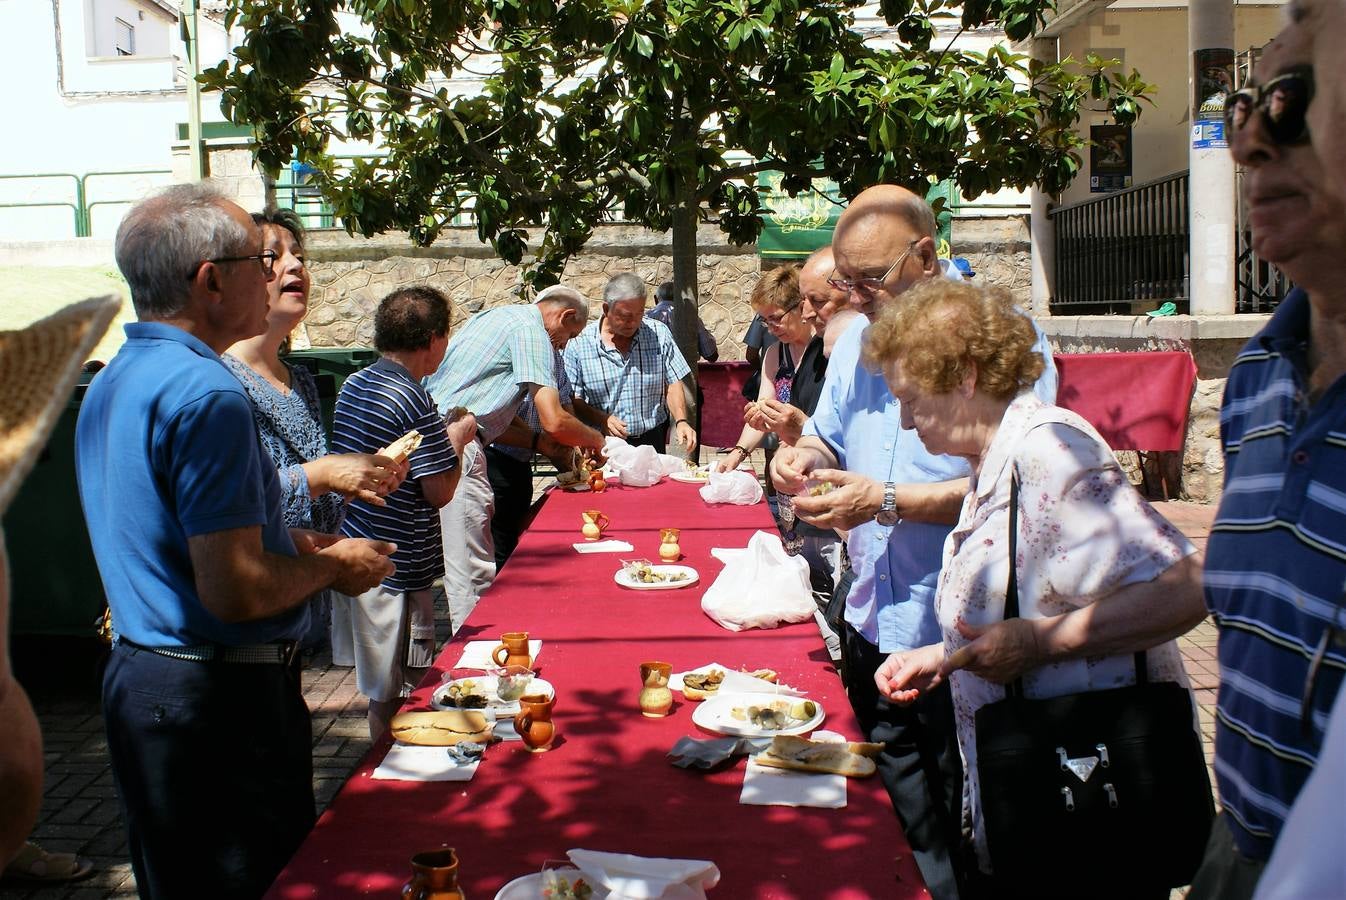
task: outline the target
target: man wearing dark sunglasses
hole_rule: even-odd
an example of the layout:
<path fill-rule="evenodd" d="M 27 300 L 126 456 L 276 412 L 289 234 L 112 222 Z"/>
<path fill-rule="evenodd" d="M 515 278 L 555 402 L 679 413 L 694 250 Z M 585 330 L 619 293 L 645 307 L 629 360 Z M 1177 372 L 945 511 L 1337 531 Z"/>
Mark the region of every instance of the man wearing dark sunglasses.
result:
<path fill-rule="evenodd" d="M 1252 84 L 1227 98 L 1226 113 L 1231 152 L 1242 167 L 1254 249 L 1297 284 L 1262 331 L 1250 340 L 1232 365 L 1220 414 L 1226 486 L 1208 543 L 1205 576 L 1206 601 L 1219 627 L 1220 694 L 1216 720 L 1216 774 L 1222 807 L 1189 899 L 1252 897 L 1295 800 L 1319 759 L 1330 713 L 1346 670 L 1343 599 L 1346 565 L 1346 459 L 1346 382 L 1346 280 L 1341 277 L 1346 251 L 1346 211 L 1309 143 L 1315 135 L 1308 119 L 1317 94 L 1307 31 L 1291 26 L 1264 50 Z M 1340 823 L 1324 828 L 1317 842 L 1340 841 Z M 1337 891 L 1292 892 L 1281 896 L 1343 896 Z M 1267 882 L 1262 891 L 1286 887 Z M 1332 801 L 1340 816 L 1341 795 Z"/>

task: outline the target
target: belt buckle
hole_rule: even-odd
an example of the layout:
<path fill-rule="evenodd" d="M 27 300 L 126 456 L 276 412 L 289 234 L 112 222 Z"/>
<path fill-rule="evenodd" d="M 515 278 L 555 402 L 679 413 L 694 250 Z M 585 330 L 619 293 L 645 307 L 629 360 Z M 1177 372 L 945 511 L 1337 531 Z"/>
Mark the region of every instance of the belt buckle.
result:
<path fill-rule="evenodd" d="M 281 661 L 283 666 L 287 667 L 291 666 L 298 654 L 300 646 L 300 640 L 281 641 Z"/>

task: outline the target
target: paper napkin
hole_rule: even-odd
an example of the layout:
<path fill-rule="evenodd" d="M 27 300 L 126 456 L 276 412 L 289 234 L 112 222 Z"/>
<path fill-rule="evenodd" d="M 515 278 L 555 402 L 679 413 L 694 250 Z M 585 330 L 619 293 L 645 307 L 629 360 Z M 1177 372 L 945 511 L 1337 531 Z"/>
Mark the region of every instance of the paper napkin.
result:
<path fill-rule="evenodd" d="M 566 854 L 575 866 L 591 875 L 609 891 L 609 900 L 655 900 L 659 898 L 676 898 L 680 900 L 705 900 L 705 890 L 719 884 L 720 872 L 711 861 L 645 857 L 580 849 L 572 849 Z"/>
<path fill-rule="evenodd" d="M 808 773 L 761 766 L 750 758 L 745 773 L 740 799 L 742 805 L 760 805 L 804 806 L 823 808 L 844 808 L 847 802 L 846 777 L 838 774 Z"/>
<path fill-rule="evenodd" d="M 428 781 L 471 781 L 479 764 L 479 760 L 465 764 L 459 762 L 459 757 L 449 752 L 452 748 L 440 746 L 426 746 L 406 745 L 395 743 L 370 777 L 379 780 Z"/>
<path fill-rule="evenodd" d="M 469 641 L 465 646 L 459 659 L 452 668 L 487 670 L 498 669 L 497 664 L 492 660 L 491 655 L 500 642 L 496 640 L 481 640 L 477 641 Z M 542 640 L 529 640 L 529 653 L 535 665 L 542 646 Z"/>
<path fill-rule="evenodd" d="M 573 548 L 580 553 L 604 553 L 631 552 L 635 549 L 632 544 L 618 540 L 605 540 L 603 541 L 573 543 Z"/>

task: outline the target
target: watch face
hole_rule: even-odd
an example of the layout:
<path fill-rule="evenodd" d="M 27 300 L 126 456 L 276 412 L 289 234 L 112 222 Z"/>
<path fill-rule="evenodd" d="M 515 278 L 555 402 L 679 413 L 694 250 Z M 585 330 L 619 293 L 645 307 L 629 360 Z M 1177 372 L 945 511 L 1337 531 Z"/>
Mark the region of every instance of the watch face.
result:
<path fill-rule="evenodd" d="M 890 527 L 898 523 L 899 517 L 898 512 L 894 509 L 885 509 L 877 513 L 875 517 L 875 521 L 882 526 Z"/>

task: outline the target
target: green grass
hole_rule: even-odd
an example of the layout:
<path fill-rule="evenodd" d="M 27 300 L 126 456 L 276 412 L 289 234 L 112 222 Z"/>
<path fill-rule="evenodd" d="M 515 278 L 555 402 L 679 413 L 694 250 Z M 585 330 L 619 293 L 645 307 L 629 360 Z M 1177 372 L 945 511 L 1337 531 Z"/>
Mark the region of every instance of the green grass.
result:
<path fill-rule="evenodd" d="M 123 324 L 135 320 L 127 287 L 119 273 L 112 269 L 99 267 L 69 267 L 51 268 L 28 266 L 0 266 L 0 330 L 16 329 L 51 314 L 68 305 L 91 297 L 116 294 L 123 298 L 122 309 L 92 354 L 92 358 L 108 361 L 124 341 Z"/>

